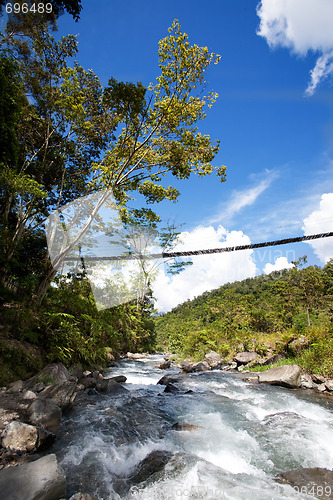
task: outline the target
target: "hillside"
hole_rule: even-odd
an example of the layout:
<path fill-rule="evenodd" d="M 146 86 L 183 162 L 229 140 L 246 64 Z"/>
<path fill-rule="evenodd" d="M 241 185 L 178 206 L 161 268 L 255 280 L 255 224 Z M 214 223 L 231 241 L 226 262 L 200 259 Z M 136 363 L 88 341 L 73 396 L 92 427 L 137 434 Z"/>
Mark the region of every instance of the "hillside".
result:
<path fill-rule="evenodd" d="M 171 311 L 156 318 L 155 322 L 158 348 L 178 354 L 182 358 L 202 359 L 206 353 L 213 349 L 229 360 L 240 350 L 256 351 L 263 356 L 280 353 L 286 357 L 285 362 L 296 362 L 306 370 L 329 375 L 333 375 L 333 258 L 322 269 L 315 266 L 301 268 L 306 261 L 303 257 L 288 271 L 276 272 L 225 285 L 178 306 Z M 302 339 L 297 342 L 292 342 L 297 339 Z"/>

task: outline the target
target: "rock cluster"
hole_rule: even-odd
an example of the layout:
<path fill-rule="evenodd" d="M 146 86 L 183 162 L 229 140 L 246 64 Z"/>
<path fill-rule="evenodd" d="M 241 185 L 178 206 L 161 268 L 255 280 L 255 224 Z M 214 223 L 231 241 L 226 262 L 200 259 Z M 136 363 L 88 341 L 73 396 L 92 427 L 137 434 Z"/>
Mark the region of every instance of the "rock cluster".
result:
<path fill-rule="evenodd" d="M 0 497 L 7 500 L 28 499 L 49 500 L 62 498 L 66 497 L 66 480 L 64 472 L 59 465 L 54 454 L 50 454 L 36 460 L 33 454 L 49 447 L 55 440 L 63 413 L 68 412 L 71 408 L 78 394 L 97 394 L 102 391 L 116 395 L 128 391 L 120 384 L 126 381 L 126 377 L 122 376 L 111 378 L 104 378 L 99 370 L 89 371 L 84 372 L 81 366 L 75 367 L 69 372 L 65 366 L 60 363 L 55 363 L 45 367 L 42 371 L 27 381 L 16 381 L 0 389 Z M 84 493 L 76 493 L 70 500 L 95 500 L 91 495 Z"/>

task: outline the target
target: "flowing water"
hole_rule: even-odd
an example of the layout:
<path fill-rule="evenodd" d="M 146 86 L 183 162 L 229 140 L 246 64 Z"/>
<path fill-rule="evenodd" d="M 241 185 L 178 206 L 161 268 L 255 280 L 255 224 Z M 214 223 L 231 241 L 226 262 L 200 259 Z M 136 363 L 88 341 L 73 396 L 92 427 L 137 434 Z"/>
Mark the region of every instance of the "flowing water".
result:
<path fill-rule="evenodd" d="M 311 393 L 245 382 L 235 375 L 221 371 L 212 371 L 182 376 L 183 391 L 166 394 L 164 385 L 156 384 L 164 374 L 177 374 L 175 370 L 161 371 L 156 367 L 163 357 L 151 356 L 141 360 L 123 360 L 108 376 L 123 374 L 128 378 L 125 386 L 129 391 L 119 395 L 105 394 L 90 396 L 78 403 L 63 424 L 63 428 L 54 450 L 68 478 L 68 495 L 78 491 L 91 493 L 101 500 L 115 499 L 162 500 L 190 499 L 209 500 L 223 499 L 254 500 L 309 498 L 313 496 L 298 492 L 288 485 L 282 485 L 273 480 L 277 473 L 304 467 L 320 467 L 333 469 L 333 400 Z M 190 431 L 175 431 L 171 426 L 177 422 L 186 422 L 199 427 Z M 318 498 L 328 498 L 328 492 L 323 486 Z M 148 461 L 142 462 L 153 450 L 158 450 Z"/>

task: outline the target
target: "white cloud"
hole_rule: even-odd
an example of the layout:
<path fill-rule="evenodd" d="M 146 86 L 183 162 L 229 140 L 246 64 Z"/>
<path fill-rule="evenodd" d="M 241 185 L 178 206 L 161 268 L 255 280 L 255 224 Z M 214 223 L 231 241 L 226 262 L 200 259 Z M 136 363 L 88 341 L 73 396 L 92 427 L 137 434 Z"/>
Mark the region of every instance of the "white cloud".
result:
<path fill-rule="evenodd" d="M 262 0 L 257 8 L 257 13 L 260 18 L 260 24 L 257 34 L 265 38 L 271 48 L 282 47 L 290 49 L 294 54 L 304 56 L 310 51 L 320 53 L 316 63 L 310 74 L 311 78 L 306 91 L 306 95 L 312 95 L 320 82 L 333 73 L 333 31 L 332 27 L 333 13 L 333 0 Z"/>
<path fill-rule="evenodd" d="M 274 271 L 277 271 L 290 268 L 293 267 L 293 264 L 289 263 L 287 258 L 285 257 L 279 257 L 275 260 L 275 264 L 267 263 L 264 268 L 264 272 L 265 274 L 269 274 Z"/>
<path fill-rule="evenodd" d="M 235 190 L 226 204 L 223 204 L 219 210 L 217 215 L 208 222 L 212 224 L 223 222 L 229 222 L 233 216 L 240 212 L 245 207 L 253 205 L 261 194 L 269 187 L 278 174 L 272 170 L 266 170 L 264 179 L 260 181 L 257 185 L 247 189 L 241 190 Z"/>
<path fill-rule="evenodd" d="M 156 307 L 160 312 L 167 311 L 179 304 L 200 295 L 204 292 L 218 287 L 226 283 L 244 279 L 256 275 L 256 266 L 252 256 L 253 250 L 196 256 L 192 258 L 193 264 L 177 275 L 169 276 L 161 269 L 156 280 L 152 284 L 154 295 L 157 299 Z M 180 236 L 183 242 L 177 246 L 174 251 L 225 247 L 226 246 L 245 245 L 251 243 L 249 237 L 240 231 L 234 231 L 228 232 L 224 227 L 220 226 L 215 230 L 212 226 L 204 227 L 200 226 L 189 232 L 183 232 Z"/>
<path fill-rule="evenodd" d="M 305 235 L 329 232 L 333 232 L 333 193 L 324 193 L 321 198 L 319 209 L 312 212 L 303 222 L 303 229 Z M 315 240 L 308 242 L 314 250 L 319 259 L 324 263 L 328 262 L 329 259 L 333 257 L 333 237 Z"/>

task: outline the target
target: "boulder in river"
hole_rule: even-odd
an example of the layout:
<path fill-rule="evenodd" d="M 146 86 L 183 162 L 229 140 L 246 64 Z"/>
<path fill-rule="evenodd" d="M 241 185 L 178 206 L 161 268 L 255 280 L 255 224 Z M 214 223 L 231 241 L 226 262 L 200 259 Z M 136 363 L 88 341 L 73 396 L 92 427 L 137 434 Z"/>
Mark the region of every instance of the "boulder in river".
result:
<path fill-rule="evenodd" d="M 113 380 L 118 383 L 125 383 L 127 379 L 127 377 L 123 375 L 116 375 L 118 376 L 114 376 L 109 379 L 112 380 Z"/>
<path fill-rule="evenodd" d="M 172 430 L 179 431 L 187 431 L 196 430 L 200 428 L 199 426 L 185 422 L 176 422 L 176 423 L 172 425 Z"/>
<path fill-rule="evenodd" d="M 57 500 L 66 496 L 66 480 L 64 471 L 59 465 L 55 454 L 51 454 L 35 461 L 22 465 L 14 467 L 10 467 L 0 471 L 0 490 L 2 499 L 11 500 Z"/>
<path fill-rule="evenodd" d="M 157 384 L 164 385 L 166 385 L 170 383 L 179 383 L 181 380 L 181 376 L 168 375 L 164 375 L 157 383 Z"/>
<path fill-rule="evenodd" d="M 302 468 L 300 469 L 292 470 L 278 474 L 275 478 L 278 482 L 285 484 L 289 484 L 297 490 L 298 492 L 309 495 L 316 498 L 322 498 L 333 499 L 333 471 L 322 468 Z"/>
<path fill-rule="evenodd" d="M 164 370 L 162 369 L 166 369 L 170 368 L 171 364 L 171 360 L 169 359 L 167 360 L 165 360 L 158 365 L 158 368 Z"/>
<path fill-rule="evenodd" d="M 291 388 L 297 388 L 301 386 L 301 370 L 299 366 L 295 364 L 290 365 L 284 365 L 277 367 L 272 368 L 263 372 L 259 373 L 258 378 L 259 383 L 267 383 L 273 385 L 277 385 L 286 387 Z"/>

